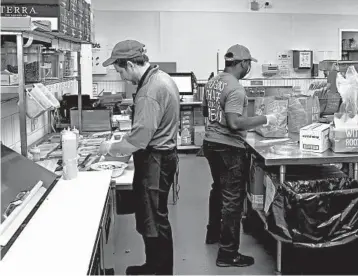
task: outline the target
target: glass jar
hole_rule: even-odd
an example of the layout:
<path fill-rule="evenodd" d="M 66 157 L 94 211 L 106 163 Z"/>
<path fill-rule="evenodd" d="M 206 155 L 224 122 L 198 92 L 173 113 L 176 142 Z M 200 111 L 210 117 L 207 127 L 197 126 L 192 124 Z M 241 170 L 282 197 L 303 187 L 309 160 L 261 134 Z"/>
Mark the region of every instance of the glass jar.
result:
<path fill-rule="evenodd" d="M 24 60 L 25 82 L 28 83 L 33 83 L 40 82 L 41 80 L 40 64 L 41 54 L 40 55 L 42 46 L 37 44 L 33 44 L 33 45 L 27 48 L 24 48 Z"/>
<path fill-rule="evenodd" d="M 1 70 L 8 70 L 13 73 L 18 73 L 17 72 L 17 65 L 18 67 L 17 60 L 17 50 L 16 43 L 10 42 L 4 42 L 4 45 L 2 49 L 1 48 L 2 57 L 2 61 Z M 11 70 L 11 67 L 16 67 L 16 72 L 13 71 L 15 70 Z"/>
<path fill-rule="evenodd" d="M 44 49 L 42 52 L 42 61 L 41 68 L 42 72 L 43 80 L 54 80 L 59 79 L 59 53 L 53 49 L 49 48 L 51 49 Z"/>

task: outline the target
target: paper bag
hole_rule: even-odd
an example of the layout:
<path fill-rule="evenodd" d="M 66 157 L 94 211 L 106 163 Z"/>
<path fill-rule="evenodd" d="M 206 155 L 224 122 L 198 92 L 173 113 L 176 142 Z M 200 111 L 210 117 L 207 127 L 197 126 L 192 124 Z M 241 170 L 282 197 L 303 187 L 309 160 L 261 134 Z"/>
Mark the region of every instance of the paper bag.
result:
<path fill-rule="evenodd" d="M 256 116 L 259 116 L 271 114 L 278 114 L 278 119 L 277 124 L 273 126 L 269 125 L 270 126 L 260 126 L 255 129 L 257 133 L 264 137 L 271 138 L 278 138 L 287 137 L 288 133 L 287 128 L 288 102 L 288 99 L 281 98 L 277 97 L 255 97 L 255 103 L 254 107 Z"/>
<path fill-rule="evenodd" d="M 298 133 L 302 127 L 306 126 L 318 121 L 320 117 L 320 104 L 317 96 L 310 97 L 302 95 L 294 96 L 289 98 L 288 115 L 288 131 L 291 133 Z"/>

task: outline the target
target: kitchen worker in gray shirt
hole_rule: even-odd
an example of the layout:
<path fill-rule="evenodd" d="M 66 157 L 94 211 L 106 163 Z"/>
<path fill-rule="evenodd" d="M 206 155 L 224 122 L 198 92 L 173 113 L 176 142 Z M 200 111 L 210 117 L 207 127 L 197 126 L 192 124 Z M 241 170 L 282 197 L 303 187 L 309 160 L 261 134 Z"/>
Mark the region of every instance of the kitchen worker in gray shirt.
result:
<path fill-rule="evenodd" d="M 251 61 L 258 61 L 252 57 L 249 50 L 244 46 L 236 44 L 229 48 L 225 56 L 225 71 L 209 80 L 205 87 L 205 93 L 203 99 L 203 111 L 208 120 L 203 146 L 204 154 L 210 166 L 213 182 L 209 200 L 209 221 L 207 227 L 206 243 L 211 244 L 219 242 L 219 249 L 216 264 L 220 267 L 234 266 L 239 267 L 254 265 L 254 258 L 239 253 L 240 245 L 240 225 L 244 201 L 246 194 L 245 188 L 248 171 L 248 163 L 247 152 L 244 140 L 247 131 L 261 125 L 275 125 L 277 121 L 277 114 L 271 114 L 264 116 L 247 117 L 248 99 L 244 88 L 239 81 L 247 75 L 251 68 Z"/>
<path fill-rule="evenodd" d="M 104 67 L 113 65 L 123 80 L 129 81 L 138 86 L 134 99 L 134 104 L 132 108 L 132 130 L 119 141 L 102 143 L 99 153 L 112 155 L 133 153 L 135 171 L 133 182 L 133 190 L 136 200 L 134 204 L 137 231 L 143 236 L 146 258 L 145 264 L 138 266 L 129 266 L 126 271 L 126 275 L 173 275 L 173 247 L 172 232 L 168 216 L 168 210 L 167 205 L 169 192 L 177 169 L 178 159 L 176 147 L 180 107 L 179 91 L 176 85 L 169 75 L 160 70 L 158 66 L 151 66 L 144 49 L 145 44 L 132 40 L 127 40 L 118 43 L 113 49 L 111 57 L 103 63 Z"/>

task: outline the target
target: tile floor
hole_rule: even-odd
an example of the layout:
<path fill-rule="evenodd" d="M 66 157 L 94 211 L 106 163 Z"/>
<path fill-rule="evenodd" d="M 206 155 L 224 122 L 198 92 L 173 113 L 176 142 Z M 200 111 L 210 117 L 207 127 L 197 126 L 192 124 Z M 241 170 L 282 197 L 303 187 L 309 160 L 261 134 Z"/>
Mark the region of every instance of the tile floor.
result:
<path fill-rule="evenodd" d="M 275 263 L 272 257 L 266 253 L 262 245 L 257 242 L 255 238 L 242 233 L 242 241 L 241 248 L 243 253 L 251 255 L 255 258 L 255 265 L 247 268 L 220 268 L 215 265 L 217 250 L 217 245 L 205 245 L 204 241 L 206 232 L 208 198 L 211 181 L 211 177 L 207 163 L 205 158 L 196 157 L 196 155 L 180 155 L 180 166 L 179 183 L 180 187 L 179 198 L 177 205 L 170 205 L 169 208 L 171 225 L 173 230 L 175 254 L 174 267 L 175 274 L 180 275 L 260 275 L 269 275 L 274 273 Z M 145 260 L 143 244 L 141 237 L 135 230 L 134 215 L 122 215 L 117 217 L 116 223 L 118 223 L 116 247 L 117 251 L 116 258 L 116 273 L 123 275 L 127 266 L 137 264 L 142 264 Z"/>

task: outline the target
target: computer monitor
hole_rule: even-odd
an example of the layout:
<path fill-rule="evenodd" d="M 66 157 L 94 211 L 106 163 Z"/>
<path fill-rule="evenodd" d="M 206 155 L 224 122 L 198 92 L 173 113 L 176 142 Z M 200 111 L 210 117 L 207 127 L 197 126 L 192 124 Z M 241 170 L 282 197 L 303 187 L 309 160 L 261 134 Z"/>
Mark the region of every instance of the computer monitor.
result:
<path fill-rule="evenodd" d="M 182 96 L 189 95 L 193 95 L 193 88 L 192 73 L 171 73 L 169 74 L 176 84 L 179 90 L 179 94 Z"/>

